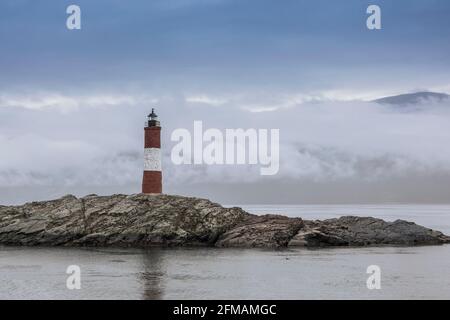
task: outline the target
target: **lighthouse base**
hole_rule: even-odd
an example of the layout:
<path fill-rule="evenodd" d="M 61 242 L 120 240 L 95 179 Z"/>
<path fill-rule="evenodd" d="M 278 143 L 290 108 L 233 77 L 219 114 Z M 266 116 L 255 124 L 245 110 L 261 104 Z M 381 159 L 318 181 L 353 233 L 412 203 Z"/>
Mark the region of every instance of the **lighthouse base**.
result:
<path fill-rule="evenodd" d="M 153 193 L 154 194 L 158 194 L 162 193 L 162 172 L 160 171 L 144 171 L 143 175 L 142 192 L 142 193 L 149 194 Z"/>

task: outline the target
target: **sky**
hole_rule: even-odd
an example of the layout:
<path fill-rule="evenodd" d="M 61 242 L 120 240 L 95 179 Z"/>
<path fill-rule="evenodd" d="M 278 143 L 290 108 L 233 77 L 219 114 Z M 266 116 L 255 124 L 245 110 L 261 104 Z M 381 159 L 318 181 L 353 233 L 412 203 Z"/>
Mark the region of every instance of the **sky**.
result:
<path fill-rule="evenodd" d="M 80 194 L 139 193 L 142 173 L 143 123 L 152 106 L 157 108 L 163 128 L 164 188 L 166 192 L 207 197 L 225 203 L 325 203 L 448 202 L 450 182 L 450 152 L 446 149 L 450 136 L 450 113 L 446 103 L 430 102 L 413 112 L 383 107 L 368 101 L 380 97 L 423 90 L 450 93 L 450 3 L 446 0 L 351 1 L 197 0 L 110 1 L 2 0 L 0 7 L 0 203 L 8 204 L 55 197 L 68 193 Z M 170 160 L 170 133 L 177 128 L 192 128 L 193 120 L 203 120 L 208 128 L 280 128 L 280 173 L 273 177 L 261 177 L 255 168 L 246 166 L 174 166 Z M 366 29 L 366 8 L 371 4 L 380 5 L 382 15 L 382 30 Z M 68 30 L 66 9 L 72 3 L 81 7 L 81 30 Z"/>

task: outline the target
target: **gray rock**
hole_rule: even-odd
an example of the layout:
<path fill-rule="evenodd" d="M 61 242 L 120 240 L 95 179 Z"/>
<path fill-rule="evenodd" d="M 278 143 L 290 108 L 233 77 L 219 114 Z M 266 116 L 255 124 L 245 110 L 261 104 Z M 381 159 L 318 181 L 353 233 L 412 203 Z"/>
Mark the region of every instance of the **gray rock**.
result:
<path fill-rule="evenodd" d="M 278 215 L 269 215 L 259 216 L 249 215 L 245 220 L 221 235 L 215 245 L 219 247 L 286 247 L 290 241 L 304 225 L 302 218 L 290 218 Z"/>
<path fill-rule="evenodd" d="M 450 237 L 446 236 L 440 232 L 420 226 L 412 222 L 408 222 L 403 220 L 397 220 L 393 222 L 387 222 L 380 219 L 369 217 L 344 216 L 337 219 L 330 219 L 322 221 L 305 221 L 305 227 L 296 234 L 287 245 L 292 246 L 306 246 L 311 247 L 334 246 L 356 246 L 379 245 L 430 245 L 446 243 L 450 243 Z"/>
<path fill-rule="evenodd" d="M 159 245 L 163 246 L 178 245 L 210 245 L 214 243 L 220 234 L 245 218 L 248 214 L 239 208 L 224 208 L 219 205 L 203 199 L 164 195 L 138 195 L 88 196 L 78 199 L 73 196 L 66 196 L 58 200 L 30 203 L 16 207 L 0 207 L 0 243 L 4 244 L 27 245 L 68 245 L 91 246 L 146 246 Z"/>
<path fill-rule="evenodd" d="M 229 247 L 275 247 L 298 246 L 315 247 L 326 246 L 403 245 L 439 244 L 450 242 L 450 238 L 437 231 L 431 230 L 406 221 L 385 222 L 379 219 L 355 217 L 344 217 L 322 221 L 305 221 L 300 218 L 292 218 L 276 215 L 257 216 L 248 213 L 239 208 L 225 208 L 208 200 L 196 198 L 166 195 L 151 195 L 138 194 L 103 196 L 91 195 L 81 198 L 70 195 L 51 201 L 33 202 L 18 206 L 0 206 L 0 244 L 11 245 L 82 246 L 129 246 L 138 247 L 161 246 L 206 246 Z"/>

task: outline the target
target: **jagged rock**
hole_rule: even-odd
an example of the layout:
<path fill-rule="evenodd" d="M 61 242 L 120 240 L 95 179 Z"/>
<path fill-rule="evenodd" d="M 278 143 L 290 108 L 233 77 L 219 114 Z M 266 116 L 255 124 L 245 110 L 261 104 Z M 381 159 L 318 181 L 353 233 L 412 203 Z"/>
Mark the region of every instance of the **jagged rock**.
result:
<path fill-rule="evenodd" d="M 213 244 L 219 235 L 245 218 L 248 214 L 239 208 L 224 208 L 219 205 L 203 199 L 164 195 L 148 195 L 139 194 L 128 196 L 124 195 L 102 196 L 91 195 L 78 199 L 73 196 L 66 196 L 58 200 L 30 203 L 16 207 L 0 207 L 0 243 L 5 244 L 28 245 L 43 245 L 128 246 L 177 245 L 206 245 Z"/>
<path fill-rule="evenodd" d="M 306 246 L 310 247 L 331 246 L 354 246 L 377 245 L 399 245 L 440 244 L 450 242 L 450 238 L 440 232 L 420 226 L 412 222 L 408 222 L 403 220 L 397 220 L 393 222 L 387 222 L 380 219 L 369 217 L 344 216 L 337 219 L 330 219 L 322 221 L 307 221 L 304 228 L 292 238 L 288 245 L 291 246 Z"/>
<path fill-rule="evenodd" d="M 0 244 L 9 245 L 88 246 L 195 246 L 240 247 L 270 247 L 303 246 L 309 247 L 393 244 L 409 245 L 449 243 L 450 238 L 437 231 L 431 230 L 406 221 L 386 222 L 376 218 L 344 217 L 322 221 L 305 221 L 300 218 L 292 218 L 276 215 L 257 216 L 248 213 L 239 208 L 225 208 L 208 200 L 196 198 L 166 195 L 151 195 L 137 194 L 104 196 L 91 195 L 81 198 L 69 195 L 56 200 L 28 203 L 21 206 L 0 206 Z"/>
<path fill-rule="evenodd" d="M 221 247 L 286 247 L 292 237 L 296 235 L 299 230 L 304 226 L 303 220 L 300 218 L 290 218 L 278 215 L 270 215 L 258 216 L 250 215 L 245 220 L 221 235 L 216 243 L 216 246 Z"/>

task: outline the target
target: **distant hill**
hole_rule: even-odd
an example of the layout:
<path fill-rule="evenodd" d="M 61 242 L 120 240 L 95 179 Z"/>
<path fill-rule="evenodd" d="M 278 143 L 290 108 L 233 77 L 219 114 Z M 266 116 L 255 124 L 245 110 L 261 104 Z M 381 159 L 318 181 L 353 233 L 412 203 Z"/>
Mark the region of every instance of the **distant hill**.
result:
<path fill-rule="evenodd" d="M 417 93 L 404 94 L 386 97 L 378 99 L 372 101 L 380 104 L 399 105 L 399 106 L 412 105 L 418 104 L 429 101 L 441 101 L 450 99 L 450 95 L 442 93 L 428 92 L 415 92 Z"/>

